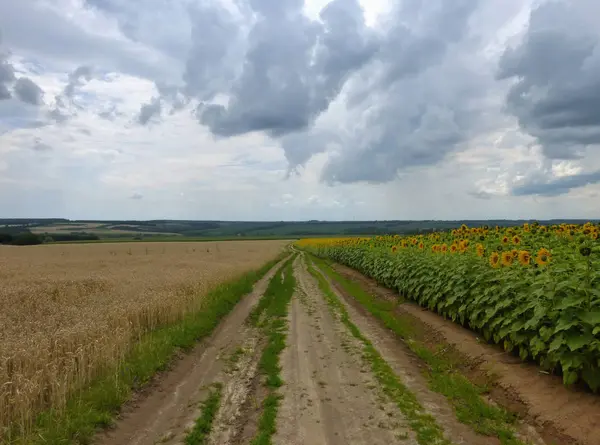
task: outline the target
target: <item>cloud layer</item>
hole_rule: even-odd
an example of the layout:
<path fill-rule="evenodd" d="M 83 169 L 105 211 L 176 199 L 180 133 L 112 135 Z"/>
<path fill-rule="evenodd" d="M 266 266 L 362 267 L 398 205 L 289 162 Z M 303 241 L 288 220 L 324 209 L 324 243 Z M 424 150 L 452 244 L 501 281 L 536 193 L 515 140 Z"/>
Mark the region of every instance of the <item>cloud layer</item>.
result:
<path fill-rule="evenodd" d="M 145 215 L 149 217 L 207 217 L 200 208 L 210 208 L 214 217 L 256 219 L 316 218 L 365 218 L 472 217 L 585 216 L 594 212 L 591 203 L 600 191 L 600 118 L 600 31 L 595 23 L 600 7 L 595 0 L 376 0 L 200 0 L 82 0 L 0 2 L 0 204 L 12 214 L 47 212 L 42 201 L 55 203 L 54 208 L 86 217 L 104 205 L 109 217 Z M 218 206 L 209 204 L 216 195 L 224 199 Z M 17 208 L 13 196 L 22 198 Z M 562 209 L 570 215 L 552 214 Z"/>

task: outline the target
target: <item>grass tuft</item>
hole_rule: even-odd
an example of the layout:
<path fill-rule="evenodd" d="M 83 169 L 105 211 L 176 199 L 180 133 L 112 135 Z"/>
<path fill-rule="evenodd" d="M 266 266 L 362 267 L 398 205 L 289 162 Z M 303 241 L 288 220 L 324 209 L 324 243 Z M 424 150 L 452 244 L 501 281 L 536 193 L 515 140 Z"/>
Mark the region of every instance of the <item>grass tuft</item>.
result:
<path fill-rule="evenodd" d="M 213 389 L 202 406 L 201 414 L 195 423 L 193 430 L 185 437 L 185 445 L 204 445 L 207 443 L 212 427 L 213 422 L 219 407 L 222 395 L 222 383 L 217 383 L 213 385 Z"/>
<path fill-rule="evenodd" d="M 293 295 L 296 283 L 293 273 L 292 264 L 295 256 L 286 262 L 280 270 L 274 276 L 261 300 L 257 306 L 260 310 L 256 312 L 252 319 L 255 324 L 261 319 L 260 325 L 266 334 L 267 338 L 267 344 L 262 354 L 259 364 L 259 369 L 265 378 L 265 383 L 268 393 L 262 404 L 263 411 L 259 420 L 258 431 L 251 443 L 253 445 L 272 445 L 272 437 L 276 431 L 276 421 L 281 395 L 276 391 L 283 383 L 280 373 L 281 369 L 279 356 L 285 347 L 286 331 L 286 320 L 289 304 Z"/>

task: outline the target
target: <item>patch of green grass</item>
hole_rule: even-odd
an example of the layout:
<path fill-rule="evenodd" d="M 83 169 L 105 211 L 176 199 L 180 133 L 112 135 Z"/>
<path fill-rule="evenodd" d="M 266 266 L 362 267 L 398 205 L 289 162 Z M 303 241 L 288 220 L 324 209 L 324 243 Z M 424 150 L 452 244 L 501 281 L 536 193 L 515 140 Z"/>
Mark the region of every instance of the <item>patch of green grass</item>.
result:
<path fill-rule="evenodd" d="M 263 411 L 259 420 L 258 431 L 251 444 L 256 445 L 272 445 L 272 437 L 276 430 L 276 419 L 281 397 L 277 390 L 283 383 L 280 373 L 281 369 L 279 356 L 285 347 L 286 331 L 286 318 L 289 304 L 293 295 L 296 282 L 293 274 L 292 265 L 295 256 L 286 262 L 282 268 L 277 272 L 270 282 L 268 288 L 257 306 L 262 308 L 253 319 L 257 324 L 261 313 L 264 315 L 260 324 L 267 337 L 267 344 L 262 354 L 259 364 L 259 370 L 264 376 L 268 394 L 262 404 Z"/>
<path fill-rule="evenodd" d="M 222 383 L 217 383 L 213 385 L 214 389 L 209 394 L 202 406 L 201 414 L 195 423 L 193 430 L 185 437 L 185 445 L 202 445 L 206 444 L 212 427 L 213 422 L 219 407 L 222 395 Z"/>
<path fill-rule="evenodd" d="M 251 292 L 254 283 L 266 274 L 281 258 L 266 264 L 258 270 L 247 273 L 237 279 L 221 284 L 203 297 L 201 309 L 173 325 L 165 326 L 145 334 L 134 346 L 117 369 L 113 369 L 92 381 L 90 385 L 71 397 L 64 409 L 60 411 L 50 410 L 44 411 L 38 416 L 32 433 L 24 437 L 17 432 L 10 435 L 11 439 L 3 443 L 23 445 L 52 444 L 57 445 L 78 444 L 85 445 L 90 443 L 93 436 L 99 428 L 110 426 L 115 415 L 135 390 L 147 383 L 157 372 L 166 369 L 178 350 L 189 350 L 201 339 L 211 334 L 222 318 L 230 312 L 243 296 Z"/>
<path fill-rule="evenodd" d="M 362 288 L 360 284 L 346 278 L 333 269 L 328 262 L 315 257 L 311 257 L 325 275 L 339 284 L 346 293 L 354 298 L 374 316 L 397 335 L 405 340 L 409 348 L 424 362 L 429 366 L 426 373 L 431 389 L 446 396 L 452 405 L 458 420 L 463 423 L 468 425 L 480 434 L 497 437 L 503 445 L 524 445 L 516 436 L 514 426 L 516 416 L 499 406 L 490 405 L 481 396 L 486 392 L 486 388 L 474 384 L 463 375 L 458 372 L 453 361 L 444 355 L 432 350 L 415 338 L 415 331 L 410 322 L 401 318 L 391 310 L 393 303 L 376 298 Z"/>
<path fill-rule="evenodd" d="M 405 416 L 416 435 L 418 443 L 422 445 L 451 445 L 450 441 L 444 437 L 443 429 L 437 423 L 434 417 L 427 413 L 416 397 L 402 382 L 368 339 L 363 335 L 355 324 L 350 319 L 345 307 L 332 290 L 324 276 L 320 273 L 308 262 L 308 270 L 316 279 L 320 288 L 324 295 L 327 302 L 340 316 L 341 320 L 355 338 L 361 341 L 363 345 L 363 358 L 371 365 L 371 369 L 376 379 L 379 383 L 383 391 L 398 407 Z"/>

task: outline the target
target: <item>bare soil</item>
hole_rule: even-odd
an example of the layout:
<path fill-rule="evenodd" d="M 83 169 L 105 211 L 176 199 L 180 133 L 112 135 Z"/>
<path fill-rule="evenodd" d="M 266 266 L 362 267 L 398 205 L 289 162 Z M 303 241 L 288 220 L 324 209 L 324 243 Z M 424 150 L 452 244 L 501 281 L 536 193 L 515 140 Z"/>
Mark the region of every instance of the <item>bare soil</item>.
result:
<path fill-rule="evenodd" d="M 491 400 L 520 415 L 524 421 L 534 427 L 535 431 L 525 425 L 524 429 L 535 437 L 537 432 L 548 444 L 563 445 L 596 445 L 600 443 L 600 398 L 579 388 L 568 388 L 563 385 L 560 377 L 542 373 L 539 367 L 531 363 L 523 363 L 516 357 L 495 345 L 488 344 L 475 333 L 413 303 L 403 302 L 395 306 L 398 316 L 407 317 L 415 328 L 419 338 L 432 345 L 445 344 L 457 354 L 457 361 L 463 362 L 461 368 L 467 377 L 476 382 L 494 383 L 489 395 Z M 373 280 L 352 269 L 336 264 L 335 269 L 345 276 L 360 283 L 374 296 L 390 301 L 398 301 L 398 295 L 393 291 L 379 285 Z"/>

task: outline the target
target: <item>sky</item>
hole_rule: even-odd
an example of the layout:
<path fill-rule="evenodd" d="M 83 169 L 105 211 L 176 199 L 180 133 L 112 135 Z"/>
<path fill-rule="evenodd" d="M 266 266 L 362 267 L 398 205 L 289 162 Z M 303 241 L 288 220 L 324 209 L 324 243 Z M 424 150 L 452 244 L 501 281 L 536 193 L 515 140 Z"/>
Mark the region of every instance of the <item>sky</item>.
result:
<path fill-rule="evenodd" d="M 600 218 L 600 2 L 593 0 L 0 0 L 0 217 L 61 217 L 73 219 L 375 220 L 394 219 Z"/>

